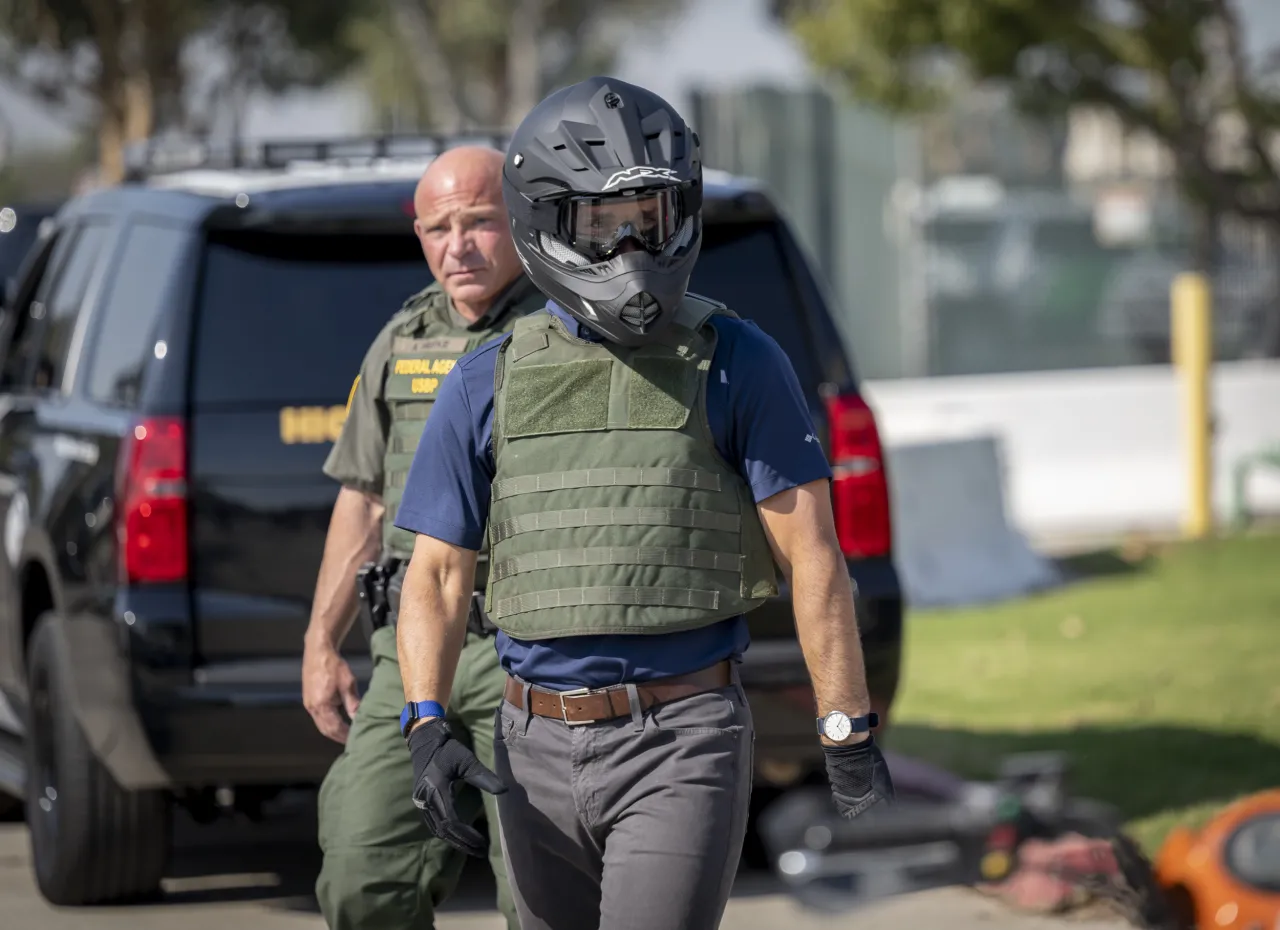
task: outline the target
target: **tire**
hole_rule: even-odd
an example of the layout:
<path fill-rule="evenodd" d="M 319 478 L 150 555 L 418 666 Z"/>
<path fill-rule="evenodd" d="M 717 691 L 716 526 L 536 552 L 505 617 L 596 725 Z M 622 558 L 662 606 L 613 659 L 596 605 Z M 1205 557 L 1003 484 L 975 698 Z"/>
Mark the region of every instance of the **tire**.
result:
<path fill-rule="evenodd" d="M 0 792 L 0 823 L 11 822 L 20 822 L 23 817 L 24 804 L 21 799 Z"/>
<path fill-rule="evenodd" d="M 1098 895 L 1107 901 L 1132 925 L 1149 930 L 1190 930 L 1179 907 L 1160 884 L 1150 860 L 1135 841 L 1125 834 L 1119 833 L 1110 841 L 1122 879 Z"/>
<path fill-rule="evenodd" d="M 1120 833 L 1123 821 L 1118 811 L 1113 807 L 1105 803 L 1086 798 L 1072 798 L 1067 800 L 1063 816 L 1062 832 L 1073 832 L 1089 838 L 1110 838 Z"/>
<path fill-rule="evenodd" d="M 73 674 L 56 617 L 45 613 L 36 627 L 27 657 L 30 691 L 27 734 L 28 784 L 26 814 L 31 840 L 33 866 L 40 893 L 55 906 L 87 906 L 129 902 L 156 896 L 167 864 L 171 834 L 171 806 L 166 793 L 159 791 L 128 791 L 119 786 L 105 767 L 96 759 L 70 709 L 69 677 Z"/>

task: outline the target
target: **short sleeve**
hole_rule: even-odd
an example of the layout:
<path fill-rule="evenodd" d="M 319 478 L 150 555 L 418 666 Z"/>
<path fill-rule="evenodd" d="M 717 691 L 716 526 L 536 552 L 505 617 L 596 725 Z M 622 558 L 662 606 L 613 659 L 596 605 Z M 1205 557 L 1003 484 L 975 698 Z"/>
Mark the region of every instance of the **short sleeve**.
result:
<path fill-rule="evenodd" d="M 493 465 L 489 447 L 493 404 L 492 386 L 496 341 L 465 355 L 443 380 L 414 457 L 395 519 L 397 527 L 478 552 L 483 545 L 489 512 Z"/>
<path fill-rule="evenodd" d="M 323 466 L 324 473 L 344 485 L 374 494 L 381 494 L 384 480 L 384 461 L 390 424 L 390 414 L 382 396 L 387 363 L 390 357 L 390 328 L 383 331 L 371 346 L 353 383 L 347 402 L 347 414 L 341 431 Z"/>
<path fill-rule="evenodd" d="M 729 407 L 724 442 L 730 460 L 747 480 L 757 503 L 784 491 L 817 480 L 833 477 L 802 388 L 790 360 L 775 340 L 752 322 L 733 320 L 718 325 L 722 336 L 731 335 L 725 352 L 717 351 L 710 377 Z"/>

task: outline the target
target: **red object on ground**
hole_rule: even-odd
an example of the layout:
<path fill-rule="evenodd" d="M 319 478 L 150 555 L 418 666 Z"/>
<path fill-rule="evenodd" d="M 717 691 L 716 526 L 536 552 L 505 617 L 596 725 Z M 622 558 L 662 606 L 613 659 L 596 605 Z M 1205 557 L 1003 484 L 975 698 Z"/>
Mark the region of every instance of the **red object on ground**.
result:
<path fill-rule="evenodd" d="M 1058 913 L 1089 902 L 1095 898 L 1094 889 L 1104 883 L 1121 883 L 1124 879 L 1110 841 L 1070 834 L 1051 840 L 1028 840 L 1019 851 L 1017 864 L 1012 875 L 1001 883 L 979 885 L 980 889 L 1015 907 L 1039 913 Z"/>

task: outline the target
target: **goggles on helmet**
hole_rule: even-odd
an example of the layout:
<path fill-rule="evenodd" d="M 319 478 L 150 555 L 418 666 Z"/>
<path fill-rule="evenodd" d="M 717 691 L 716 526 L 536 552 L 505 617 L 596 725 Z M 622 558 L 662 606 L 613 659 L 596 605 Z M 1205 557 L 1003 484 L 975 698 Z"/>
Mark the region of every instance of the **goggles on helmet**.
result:
<path fill-rule="evenodd" d="M 626 240 L 631 239 L 639 246 L 653 252 L 659 252 L 679 231 L 683 220 L 680 193 L 677 188 L 662 188 L 624 195 L 600 196 L 574 196 L 565 202 L 562 222 L 568 234 L 567 244 L 576 251 L 594 261 L 604 261 L 616 254 Z"/>

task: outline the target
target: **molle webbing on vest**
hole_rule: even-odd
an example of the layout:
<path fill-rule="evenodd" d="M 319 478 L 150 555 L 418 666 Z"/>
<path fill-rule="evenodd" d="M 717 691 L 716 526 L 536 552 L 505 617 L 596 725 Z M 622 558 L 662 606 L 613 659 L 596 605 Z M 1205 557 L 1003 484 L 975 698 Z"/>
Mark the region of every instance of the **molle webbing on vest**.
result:
<path fill-rule="evenodd" d="M 510 331 L 519 317 L 546 302 L 532 287 L 508 311 L 489 324 L 473 330 L 458 327 L 449 310 L 447 297 L 437 283 L 409 300 L 397 316 L 383 390 L 391 421 L 385 454 L 383 499 L 386 509 L 383 525 L 383 546 L 385 554 L 408 559 L 414 546 L 414 535 L 394 525 L 410 469 L 425 426 L 444 378 L 455 366 L 458 359 L 479 346 Z"/>
<path fill-rule="evenodd" d="M 495 622 L 517 614 L 568 607 L 601 606 L 672 607 L 714 611 L 719 605 L 719 592 L 669 587 L 601 586 L 546 590 L 500 599 L 495 602 L 492 616 Z"/>
<path fill-rule="evenodd" d="M 740 518 L 735 514 L 712 513 L 689 509 L 646 507 L 604 507 L 543 512 L 531 514 L 494 523 L 490 531 L 491 542 L 496 543 L 520 534 L 551 529 L 602 526 L 662 526 L 714 530 L 736 534 L 740 528 Z"/>
<path fill-rule="evenodd" d="M 536 552 L 528 555 L 511 558 L 494 565 L 492 570 L 495 581 L 525 572 L 573 566 L 626 564 L 643 565 L 661 565 L 740 573 L 743 559 L 741 554 L 677 548 L 631 547 L 597 547 Z"/>
<path fill-rule="evenodd" d="M 772 557 L 748 486 L 717 452 L 705 415 L 705 386 L 716 330 L 705 321 L 719 306 L 691 297 L 661 342 L 634 350 L 577 339 L 552 315 L 538 312 L 518 322 L 510 340 L 501 347 L 495 371 L 494 454 L 496 469 L 491 495 L 488 606 L 494 621 L 509 634 L 522 640 L 607 633 L 661 633 L 704 626 L 752 609 L 778 592 Z"/>
<path fill-rule="evenodd" d="M 632 486 L 659 486 L 721 490 L 722 482 L 719 474 L 688 469 L 658 468 L 599 468 L 525 476 L 493 482 L 491 496 L 494 501 L 522 494 L 591 487 Z"/>
<path fill-rule="evenodd" d="M 393 419 L 399 421 L 420 421 L 425 422 L 432 406 L 431 402 L 405 402 L 395 404 L 391 409 Z"/>

